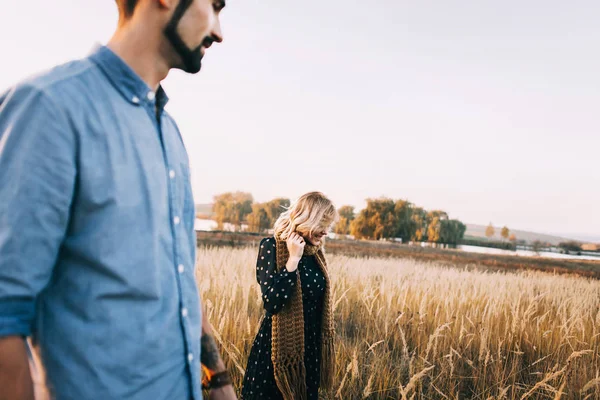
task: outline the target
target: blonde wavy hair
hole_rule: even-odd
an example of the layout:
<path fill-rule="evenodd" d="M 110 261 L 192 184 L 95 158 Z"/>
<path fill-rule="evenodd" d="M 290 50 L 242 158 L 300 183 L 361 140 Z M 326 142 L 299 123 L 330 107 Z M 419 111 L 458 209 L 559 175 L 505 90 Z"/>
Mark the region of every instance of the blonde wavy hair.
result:
<path fill-rule="evenodd" d="M 279 216 L 274 225 L 274 235 L 282 240 L 286 240 L 292 232 L 297 232 L 303 236 L 311 236 L 315 231 L 324 230 L 329 230 L 332 225 L 339 219 L 338 213 L 333 203 L 322 192 L 310 192 L 301 196 L 291 204 L 289 208 Z"/>

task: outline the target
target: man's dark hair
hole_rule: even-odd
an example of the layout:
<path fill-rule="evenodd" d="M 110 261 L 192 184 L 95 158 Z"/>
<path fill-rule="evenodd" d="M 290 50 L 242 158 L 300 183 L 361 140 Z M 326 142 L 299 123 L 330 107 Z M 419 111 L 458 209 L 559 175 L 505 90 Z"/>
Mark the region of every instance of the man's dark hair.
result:
<path fill-rule="evenodd" d="M 127 20 L 128 19 L 132 17 L 135 8 L 138 2 L 138 0 L 115 0 L 117 4 L 119 12 L 119 19 Z"/>

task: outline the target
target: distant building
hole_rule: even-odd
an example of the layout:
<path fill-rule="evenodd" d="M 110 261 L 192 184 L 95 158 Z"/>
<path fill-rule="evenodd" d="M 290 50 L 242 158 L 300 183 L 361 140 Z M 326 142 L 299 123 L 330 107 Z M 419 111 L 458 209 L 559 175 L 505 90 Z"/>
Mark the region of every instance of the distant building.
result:
<path fill-rule="evenodd" d="M 581 245 L 582 250 L 585 251 L 600 251 L 600 244 L 596 244 L 588 243 L 589 244 L 585 244 Z"/>

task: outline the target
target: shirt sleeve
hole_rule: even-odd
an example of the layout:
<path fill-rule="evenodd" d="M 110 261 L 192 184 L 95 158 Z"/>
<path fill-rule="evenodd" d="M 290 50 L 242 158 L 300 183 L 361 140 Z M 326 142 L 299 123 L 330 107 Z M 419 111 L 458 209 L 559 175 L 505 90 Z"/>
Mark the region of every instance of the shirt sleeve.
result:
<path fill-rule="evenodd" d="M 18 335 L 29 336 L 35 313 L 35 301 L 37 296 L 50 280 L 68 223 L 76 176 L 76 144 L 73 131 L 64 112 L 57 107 L 48 94 L 35 87 L 24 85 L 15 88 L 0 96 L 0 336 Z"/>
<path fill-rule="evenodd" d="M 297 279 L 297 268 L 294 272 L 289 272 L 285 269 L 277 273 L 275 250 L 276 251 L 275 239 L 269 238 L 261 241 L 258 255 L 256 271 L 257 281 L 261 288 L 263 304 L 266 311 L 272 314 L 275 314 L 282 310 L 289 301 L 294 292 Z"/>

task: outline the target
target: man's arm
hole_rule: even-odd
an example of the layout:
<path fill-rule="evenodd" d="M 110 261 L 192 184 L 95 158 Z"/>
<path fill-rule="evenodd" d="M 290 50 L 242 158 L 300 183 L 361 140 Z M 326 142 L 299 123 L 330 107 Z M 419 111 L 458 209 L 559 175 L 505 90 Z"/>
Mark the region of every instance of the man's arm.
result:
<path fill-rule="evenodd" d="M 19 336 L 0 337 L 0 389 L 0 400 L 34 400 L 34 390 L 29 367 L 29 363 L 25 340 Z"/>
<path fill-rule="evenodd" d="M 41 90 L 32 86 L 19 86 L 0 97 L 0 400 L 33 399 L 34 390 L 29 368 L 29 361 L 25 338 L 31 335 L 35 312 L 36 297 L 49 281 L 68 225 L 70 205 L 75 185 L 76 155 L 74 135 L 65 116 L 50 97 Z"/>
<path fill-rule="evenodd" d="M 202 326 L 201 349 L 201 363 L 208 374 L 212 375 L 226 370 L 214 337 L 212 327 L 205 312 L 203 313 Z M 219 388 L 211 389 L 209 400 L 233 400 L 237 399 L 232 385 L 231 384 Z"/>
<path fill-rule="evenodd" d="M 223 371 L 225 370 L 225 366 L 219 352 L 215 339 L 214 339 L 212 327 L 205 313 L 203 312 L 201 345 L 201 362 L 204 367 L 209 370 L 212 374 Z"/>

